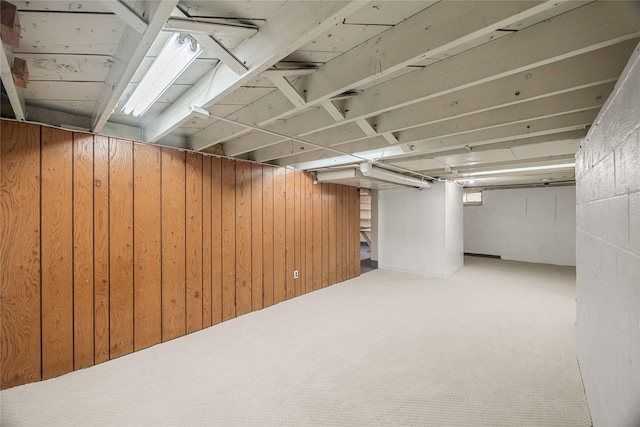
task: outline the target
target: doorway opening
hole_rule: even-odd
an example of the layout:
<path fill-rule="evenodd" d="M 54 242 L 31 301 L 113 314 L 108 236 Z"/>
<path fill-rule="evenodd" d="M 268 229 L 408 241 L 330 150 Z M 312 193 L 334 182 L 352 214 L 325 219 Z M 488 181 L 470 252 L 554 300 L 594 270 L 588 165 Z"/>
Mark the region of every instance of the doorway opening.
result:
<path fill-rule="evenodd" d="M 360 189 L 360 250 L 361 274 L 371 271 L 377 268 L 377 263 L 372 263 L 371 257 L 372 249 L 372 202 L 371 191 L 367 189 Z"/>

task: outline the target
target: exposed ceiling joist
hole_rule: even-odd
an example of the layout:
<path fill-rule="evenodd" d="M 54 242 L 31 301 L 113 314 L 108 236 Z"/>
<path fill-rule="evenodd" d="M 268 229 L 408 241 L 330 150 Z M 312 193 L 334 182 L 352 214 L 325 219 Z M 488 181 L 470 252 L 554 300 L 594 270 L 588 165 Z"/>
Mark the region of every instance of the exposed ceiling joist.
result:
<path fill-rule="evenodd" d="M 2 82 L 8 97 L 16 119 L 21 121 L 26 119 L 26 106 L 23 88 L 16 86 L 12 75 L 11 66 L 13 62 L 13 54 L 3 42 L 0 42 L 2 46 L 2 51 L 0 59 L 1 69 L 0 68 Z"/>
<path fill-rule="evenodd" d="M 379 162 L 384 164 L 402 161 L 417 161 L 434 159 L 437 157 L 469 153 L 470 152 L 482 152 L 495 150 L 510 149 L 515 147 L 519 147 L 557 141 L 576 140 L 582 139 L 587 133 L 588 129 L 584 128 L 582 129 L 547 134 L 530 137 L 525 137 L 517 139 L 510 139 L 506 141 L 487 141 L 473 142 L 462 147 L 458 148 L 435 150 L 429 150 L 428 154 L 424 154 L 420 155 L 419 152 L 414 152 L 410 155 L 398 156 L 393 156 Z"/>
<path fill-rule="evenodd" d="M 540 117 L 548 117 L 597 107 L 602 105 L 613 88 L 613 81 L 567 92 L 534 99 L 514 106 L 508 104 L 480 112 L 476 112 L 472 115 L 450 116 L 445 115 L 437 120 L 429 121 L 427 112 L 416 111 L 414 115 L 398 121 L 398 123 L 384 122 L 385 126 L 377 126 L 383 132 L 398 132 L 397 139 L 399 143 L 404 144 L 424 139 L 433 134 L 434 129 L 438 129 L 438 135 L 457 134 L 488 127 L 496 126 L 509 122 L 518 122 Z M 334 146 L 347 143 L 365 138 L 370 135 L 355 137 L 353 131 L 348 127 L 344 126 L 340 128 L 333 128 L 305 136 L 305 140 L 324 146 Z M 261 161 L 274 160 L 291 152 L 291 148 L 285 144 L 280 144 L 255 150 L 252 154 L 252 158 Z M 312 155 L 313 147 L 305 147 L 305 155 Z"/>
<path fill-rule="evenodd" d="M 498 3 L 473 2 L 441 2 L 417 14 L 384 32 L 379 36 L 365 42 L 333 60 L 319 67 L 318 71 L 304 81 L 307 104 L 313 105 L 324 101 L 349 89 L 371 82 L 430 56 L 441 53 L 487 35 L 499 28 L 537 14 L 557 6 L 560 2 L 547 1 L 530 8 L 531 3 L 520 2 Z M 200 149 L 212 144 L 222 142 L 216 135 L 231 133 L 221 132 L 216 128 L 202 131 L 192 137 L 191 142 L 194 149 Z M 278 110 L 270 109 L 271 117 L 263 122 L 263 126 L 290 113 L 291 108 L 285 107 Z M 241 110 L 233 115 L 234 119 L 245 122 L 251 118 Z M 224 150 L 232 155 L 241 154 L 230 144 Z M 458 25 L 450 25 L 451 16 L 459 15 Z M 417 43 L 416 39 L 425 41 Z"/>
<path fill-rule="evenodd" d="M 191 106 L 208 107 L 223 97 L 271 67 L 292 52 L 332 26 L 341 21 L 367 2 L 353 1 L 348 3 L 328 2 L 288 2 L 278 10 L 278 14 L 264 24 L 256 35 L 244 42 L 234 51 L 234 55 L 249 67 L 249 71 L 240 76 L 227 67 L 221 67 L 206 74 L 190 89 L 145 128 L 146 140 L 152 142 L 157 140 L 188 120 L 191 114 Z"/>
<path fill-rule="evenodd" d="M 195 35 L 204 35 L 215 36 L 218 34 L 224 34 L 241 39 L 249 38 L 256 34 L 258 30 L 257 26 L 229 22 L 227 21 L 221 22 L 217 20 L 193 19 L 186 17 L 184 18 L 171 17 L 165 24 L 164 28 L 168 31 L 189 33 Z"/>
<path fill-rule="evenodd" d="M 432 124 L 428 130 L 430 137 L 426 138 L 422 135 L 414 136 L 413 140 L 402 142 L 409 144 L 413 147 L 411 152 L 399 155 L 403 157 L 410 157 L 416 154 L 427 153 L 434 151 L 464 147 L 466 145 L 489 143 L 571 131 L 587 127 L 596 118 L 599 106 L 588 110 L 580 111 L 549 117 L 538 117 L 513 123 L 507 120 L 489 127 L 476 127 L 471 123 L 464 124 L 462 117 L 446 124 L 440 123 Z M 283 156 L 276 161 L 277 165 L 285 166 L 313 161 L 333 157 L 330 153 L 324 150 L 309 151 L 302 154 Z M 389 147 L 386 141 L 377 141 L 369 139 L 364 139 L 359 141 L 333 145 L 343 151 L 358 152 Z M 451 135 L 451 125 L 466 126 L 460 134 Z M 407 141 L 412 138 L 406 136 Z"/>
<path fill-rule="evenodd" d="M 599 49 L 631 39 L 634 44 L 640 34 L 637 23 L 629 10 L 629 4 L 606 4 L 593 3 L 574 11 L 575 17 L 561 15 L 551 20 L 475 48 L 429 66 L 419 71 L 413 72 L 365 90 L 347 101 L 346 121 L 351 121 L 432 99 L 437 97 L 525 71 L 590 51 Z M 310 111 L 284 122 L 274 124 L 271 128 L 285 134 L 293 134 L 292 129 L 304 129 L 298 136 L 306 136 L 304 130 L 321 131 L 319 111 Z M 247 136 L 225 143 L 225 153 L 236 155 L 279 142 L 274 138 L 265 138 L 252 144 L 245 143 Z M 577 32 L 570 24 L 570 19 L 577 19 L 586 30 Z M 603 13 L 607 13 L 604 8 L 609 6 L 607 23 L 599 25 Z M 584 72 L 588 72 L 593 65 L 589 64 Z M 332 127 L 340 124 L 330 123 L 326 127 Z M 566 74 L 564 81 L 572 76 Z M 490 103 L 492 97 L 486 97 Z"/>
<path fill-rule="evenodd" d="M 140 16 L 126 4 L 121 0 L 101 0 L 102 4 L 114 13 L 130 27 L 137 31 L 141 35 L 145 33 L 148 28 L 148 22 Z"/>
<path fill-rule="evenodd" d="M 302 107 L 306 105 L 306 101 L 283 75 L 270 74 L 269 78 L 278 89 L 290 100 L 292 104 L 298 107 Z"/>
<path fill-rule="evenodd" d="M 637 40 L 631 40 L 610 47 L 557 62 L 470 88 L 463 92 L 452 93 L 384 113 L 376 118 L 377 131 L 383 133 L 396 132 L 400 130 L 428 124 L 509 106 L 516 106 L 521 103 L 601 84 L 615 81 L 624 66 L 626 57 L 634 50 Z M 344 137 L 332 133 L 335 142 L 346 142 Z M 325 131 L 320 131 L 315 135 L 322 135 Z M 398 140 L 404 143 L 409 141 Z"/>
<path fill-rule="evenodd" d="M 146 2 L 148 20 L 148 27 L 142 35 L 130 26 L 125 29 L 114 57 L 114 61 L 106 77 L 105 82 L 96 102 L 92 115 L 92 131 L 99 133 L 107 121 L 136 71 L 144 59 L 150 48 L 177 4 L 179 0 L 155 0 Z"/>
<path fill-rule="evenodd" d="M 237 74 L 240 75 L 247 71 L 247 67 L 230 52 L 219 42 L 214 38 L 208 35 L 202 34 L 197 34 L 193 36 L 203 48 L 206 51 L 212 56 L 216 57 Z"/>

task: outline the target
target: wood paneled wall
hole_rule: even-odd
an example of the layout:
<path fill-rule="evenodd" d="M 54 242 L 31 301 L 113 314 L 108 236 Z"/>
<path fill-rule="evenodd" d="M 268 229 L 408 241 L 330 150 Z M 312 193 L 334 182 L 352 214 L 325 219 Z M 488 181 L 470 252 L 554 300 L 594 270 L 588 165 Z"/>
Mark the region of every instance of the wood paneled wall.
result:
<path fill-rule="evenodd" d="M 313 184 L 311 176 L 301 172 L 36 125 L 1 120 L 1 141 L 1 388 L 6 388 L 68 373 L 160 343 L 359 275 L 359 208 L 358 189 L 330 184 Z"/>

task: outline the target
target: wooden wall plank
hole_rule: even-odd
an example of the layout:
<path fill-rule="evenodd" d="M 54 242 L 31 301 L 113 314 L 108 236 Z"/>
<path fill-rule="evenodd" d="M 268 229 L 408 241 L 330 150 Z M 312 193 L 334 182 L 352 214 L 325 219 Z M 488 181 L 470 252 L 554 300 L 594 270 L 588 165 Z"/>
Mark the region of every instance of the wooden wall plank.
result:
<path fill-rule="evenodd" d="M 314 188 L 312 177 L 308 174 L 304 174 L 304 207 L 305 237 L 304 241 L 305 251 L 304 253 L 305 257 L 304 292 L 306 293 L 313 291 L 313 264 L 314 260 L 313 243 L 313 186 Z"/>
<path fill-rule="evenodd" d="M 353 253 L 355 249 L 354 235 L 354 231 L 353 226 L 355 214 L 353 210 L 353 201 L 355 197 L 355 192 L 352 188 L 347 199 L 347 202 L 349 206 L 349 229 L 347 233 L 349 237 L 349 252 L 348 256 L 349 264 L 349 278 L 352 278 L 356 276 L 356 269 L 355 265 L 353 261 Z"/>
<path fill-rule="evenodd" d="M 133 279 L 133 144 L 129 141 L 110 139 L 110 162 L 109 177 L 110 181 L 109 210 L 110 236 L 110 359 L 116 358 L 129 353 L 133 352 L 133 292 L 134 288 Z"/>
<path fill-rule="evenodd" d="M 262 181 L 263 169 L 262 165 L 256 164 L 251 164 L 251 210 L 251 287 L 251 305 L 252 311 L 258 310 L 263 307 L 263 201 L 262 197 L 263 189 Z"/>
<path fill-rule="evenodd" d="M 222 209 L 222 164 L 220 158 L 214 157 L 211 160 L 211 246 L 212 254 L 211 258 L 212 284 L 212 306 L 211 310 L 212 314 L 212 325 L 222 322 Z"/>
<path fill-rule="evenodd" d="M 162 213 L 162 340 L 167 341 L 185 334 L 186 329 L 185 318 L 185 299 L 186 295 L 185 280 L 185 153 L 174 149 L 162 148 L 161 159 L 161 178 L 162 191 L 161 195 Z"/>
<path fill-rule="evenodd" d="M 337 214 L 336 223 L 337 246 L 336 255 L 336 268 L 337 282 L 341 282 L 344 281 L 343 271 L 344 259 L 344 247 L 343 238 L 344 230 L 343 213 L 344 203 L 343 205 L 344 186 L 340 185 L 337 185 L 336 196 L 336 216 Z"/>
<path fill-rule="evenodd" d="M 328 233 L 328 241 L 329 249 L 328 253 L 329 259 L 328 266 L 329 264 L 329 284 L 331 285 L 337 283 L 337 273 L 336 269 L 337 257 L 337 223 L 337 188 L 335 184 L 329 184 L 328 188 L 329 190 L 328 194 L 329 198 L 328 215 L 328 224 L 329 228 Z"/>
<path fill-rule="evenodd" d="M 274 304 L 274 206 L 273 201 L 274 197 L 273 186 L 273 182 L 275 171 L 274 167 L 264 166 L 263 171 L 262 206 L 263 210 L 263 307 L 268 307 Z"/>
<path fill-rule="evenodd" d="M 252 243 L 251 234 L 252 232 L 251 227 L 252 223 L 251 216 L 252 211 L 251 206 L 251 198 L 252 194 L 251 185 L 251 164 L 247 162 L 239 162 L 236 162 L 236 274 L 236 316 L 251 312 L 251 265 L 252 267 L 251 256 Z"/>
<path fill-rule="evenodd" d="M 322 287 L 327 287 L 329 284 L 329 215 L 330 195 L 329 197 L 330 189 L 330 184 L 326 183 L 321 183 L 322 210 L 321 214 L 322 220 Z"/>
<path fill-rule="evenodd" d="M 74 321 L 74 370 L 81 369 L 94 365 L 94 282 L 93 257 L 93 136 L 74 132 L 73 137 L 74 164 L 73 181 L 73 227 L 74 249 L 73 293 Z"/>
<path fill-rule="evenodd" d="M 286 269 L 286 193 L 286 170 L 282 168 L 275 168 L 273 188 L 274 194 L 274 257 L 274 303 L 283 302 L 286 298 L 286 279 L 285 275 Z"/>
<path fill-rule="evenodd" d="M 202 154 L 187 152 L 186 157 L 186 264 L 186 334 L 202 329 L 203 325 L 203 297 L 203 212 L 202 185 L 203 173 Z"/>
<path fill-rule="evenodd" d="M 41 221 L 42 239 L 41 243 L 42 259 L 42 378 L 47 379 L 73 371 L 73 366 L 73 211 L 72 195 L 73 191 L 72 172 L 73 157 L 72 133 L 57 129 L 42 127 L 42 200 Z"/>
<path fill-rule="evenodd" d="M 149 347 L 162 341 L 161 321 L 162 317 L 161 282 L 161 205 L 161 148 L 146 144 L 134 144 L 134 259 L 135 263 L 134 268 L 134 351 Z"/>
<path fill-rule="evenodd" d="M 295 268 L 295 179 L 295 171 L 291 169 L 285 169 L 285 258 L 285 281 L 286 299 L 292 299 L 295 295 L 295 281 L 293 277 L 293 272 Z"/>
<path fill-rule="evenodd" d="M 94 321 L 94 359 L 96 364 L 109 360 L 109 313 L 110 309 L 109 292 L 109 240 L 110 236 L 109 227 L 109 138 L 97 135 L 94 138 L 94 183 L 93 187 L 94 219 Z"/>
<path fill-rule="evenodd" d="M 2 352 L 2 388 L 53 376 L 108 360 L 307 292 L 359 274 L 359 202 L 357 189 L 329 184 L 314 185 L 310 175 L 296 171 L 222 159 L 131 142 L 46 128 L 41 131 L 39 126 L 2 121 L 2 211 L 6 219 L 2 223 L 2 345 L 24 348 L 20 353 Z M 6 283 L 19 276 L 17 281 L 31 285 L 17 290 Z M 19 299 L 20 313 L 11 310 Z M 293 279 L 293 270 L 299 270 L 299 279 Z M 22 211 L 36 212 L 31 217 Z"/>
<path fill-rule="evenodd" d="M 236 161 L 228 159 L 222 159 L 222 303 L 222 321 L 231 319 L 236 316 L 235 297 L 236 290 L 235 285 L 236 275 L 235 271 L 236 219 L 236 204 L 235 200 L 236 194 L 235 188 L 236 173 L 235 175 Z"/>
<path fill-rule="evenodd" d="M 295 291 L 295 296 L 299 296 L 303 294 L 303 282 L 304 272 L 302 256 L 303 229 L 304 223 L 302 220 L 302 203 L 303 199 L 302 194 L 302 185 L 303 173 L 299 171 L 295 171 L 295 190 L 294 194 L 295 200 L 295 211 L 294 215 L 295 219 L 295 236 L 294 269 L 299 271 L 298 279 L 294 279 Z"/>
<path fill-rule="evenodd" d="M 211 156 L 203 156 L 202 189 L 202 197 L 203 231 L 202 235 L 203 261 L 202 269 L 203 273 L 203 291 L 202 295 L 203 305 L 202 311 L 203 323 L 203 329 L 212 325 L 212 223 L 211 219 L 212 213 L 211 199 L 212 194 L 211 187 Z"/>
<path fill-rule="evenodd" d="M 322 288 L 322 261 L 323 263 L 322 254 L 322 184 L 314 184 L 312 188 L 313 222 L 313 291 Z"/>
<path fill-rule="evenodd" d="M 0 129 L 1 138 L 0 167 L 0 198 L 2 218 L 0 222 L 0 260 L 0 345 L 2 349 L 0 362 L 1 376 L 0 388 L 4 389 L 41 379 L 41 328 L 40 239 L 40 126 L 2 120 Z"/>

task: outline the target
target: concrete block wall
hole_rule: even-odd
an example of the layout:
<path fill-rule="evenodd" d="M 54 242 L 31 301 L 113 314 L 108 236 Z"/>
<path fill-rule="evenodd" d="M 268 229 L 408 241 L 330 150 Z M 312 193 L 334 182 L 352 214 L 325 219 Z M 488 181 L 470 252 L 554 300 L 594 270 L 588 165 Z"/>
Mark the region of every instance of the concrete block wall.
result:
<path fill-rule="evenodd" d="M 504 259 L 529 262 L 573 266 L 575 265 L 576 208 L 575 186 L 565 186 L 483 191 L 483 205 L 468 205 L 464 207 L 464 252 L 501 256 Z"/>
<path fill-rule="evenodd" d="M 594 426 L 640 426 L 640 45 L 635 50 L 614 91 L 600 113 L 578 151 L 576 159 L 577 220 L 577 353 Z"/>

